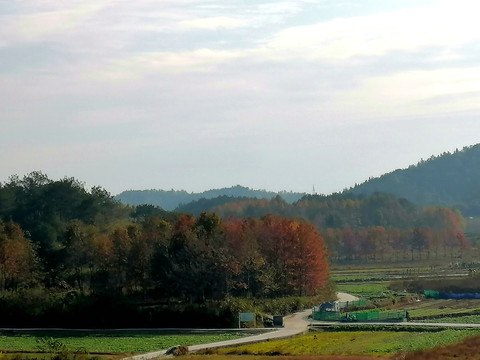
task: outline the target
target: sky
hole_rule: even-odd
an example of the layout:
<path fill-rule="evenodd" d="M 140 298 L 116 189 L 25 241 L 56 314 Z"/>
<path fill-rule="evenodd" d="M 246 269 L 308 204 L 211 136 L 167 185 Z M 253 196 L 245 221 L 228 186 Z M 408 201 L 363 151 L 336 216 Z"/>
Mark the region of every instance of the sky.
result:
<path fill-rule="evenodd" d="M 238 185 L 273 191 L 319 192 L 327 195 L 427 158 L 480 142 L 480 33 L 478 26 L 479 3 L 475 0 L 438 1 L 432 0 L 236 0 L 89 0 L 79 1 L 27 0 L 0 0 L 0 183 L 12 176 L 41 171 L 54 180 L 73 176 L 88 188 L 99 185 L 115 195 L 125 190 L 159 189 L 195 192 Z"/>

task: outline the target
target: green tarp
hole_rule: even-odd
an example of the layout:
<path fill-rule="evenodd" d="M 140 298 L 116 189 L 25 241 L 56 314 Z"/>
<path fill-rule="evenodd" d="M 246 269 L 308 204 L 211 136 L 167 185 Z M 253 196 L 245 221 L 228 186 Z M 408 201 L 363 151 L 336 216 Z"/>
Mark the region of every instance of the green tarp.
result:
<path fill-rule="evenodd" d="M 386 321 L 403 320 L 406 316 L 405 312 L 390 312 L 386 311 L 384 312 L 376 312 L 354 313 L 349 313 L 329 312 L 314 312 L 312 316 L 314 320 L 325 321 L 357 321 L 361 322 L 376 321 Z"/>

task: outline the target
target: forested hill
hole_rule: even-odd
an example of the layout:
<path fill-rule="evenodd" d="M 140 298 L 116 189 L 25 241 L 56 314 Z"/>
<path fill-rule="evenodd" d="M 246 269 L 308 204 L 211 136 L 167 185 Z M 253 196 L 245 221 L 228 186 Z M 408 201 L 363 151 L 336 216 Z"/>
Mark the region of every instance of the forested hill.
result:
<path fill-rule="evenodd" d="M 406 199 L 420 206 L 431 205 L 452 206 L 456 207 L 466 216 L 480 216 L 480 143 L 451 153 L 444 153 L 438 156 L 433 156 L 427 160 L 421 160 L 418 164 L 405 169 L 397 170 L 377 178 L 373 178 L 346 191 L 357 195 L 367 195 L 377 192 L 384 192 L 393 194 L 398 197 Z"/>
<path fill-rule="evenodd" d="M 254 190 L 247 187 L 238 185 L 228 188 L 216 189 L 198 193 L 189 193 L 183 190 L 171 190 L 167 191 L 163 190 L 133 190 L 125 191 L 116 196 L 115 198 L 125 204 L 137 206 L 136 205 L 146 204 L 158 206 L 166 210 L 172 211 L 182 204 L 185 204 L 202 199 L 212 199 L 220 197 L 270 199 L 280 195 L 287 203 L 292 203 L 298 200 L 305 195 L 304 193 L 288 192 L 284 191 L 280 192 L 275 192 L 263 190 Z"/>

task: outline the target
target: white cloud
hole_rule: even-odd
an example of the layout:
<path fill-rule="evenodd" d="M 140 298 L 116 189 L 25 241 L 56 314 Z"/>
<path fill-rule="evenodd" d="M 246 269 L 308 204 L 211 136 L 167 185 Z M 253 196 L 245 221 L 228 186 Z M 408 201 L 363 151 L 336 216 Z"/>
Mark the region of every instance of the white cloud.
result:
<path fill-rule="evenodd" d="M 46 11 L 16 15 L 4 15 L 0 16 L 0 36 L 4 39 L 3 42 L 10 45 L 19 43 L 36 41 L 45 39 L 52 35 L 64 34 L 80 26 L 88 19 L 106 6 L 100 2 L 96 3 L 86 4 L 72 8 L 62 8 Z"/>
<path fill-rule="evenodd" d="M 331 21 L 285 29 L 274 36 L 266 47 L 276 54 L 289 58 L 322 59 L 334 61 L 350 59 L 355 56 L 381 56 L 393 51 L 414 51 L 427 47 L 455 47 L 464 45 L 472 41 L 480 39 L 480 33 L 476 29 L 478 22 L 476 9 L 477 5 L 470 1 L 442 2 L 432 6 L 413 9 L 406 9 L 389 13 L 383 13 L 367 16 L 335 19 Z"/>
<path fill-rule="evenodd" d="M 151 75 L 153 73 L 203 72 L 214 70 L 216 66 L 227 63 L 236 59 L 242 58 L 245 54 L 239 51 L 228 51 L 205 49 L 199 49 L 194 51 L 175 53 L 177 52 L 153 52 L 136 55 L 128 58 L 115 60 L 105 67 L 91 71 L 89 75 L 92 79 L 101 80 L 109 80 L 118 81 L 130 80 Z"/>
<path fill-rule="evenodd" d="M 480 66 L 468 68 L 448 68 L 432 70 L 418 70 L 401 72 L 387 76 L 371 77 L 365 80 L 360 87 L 332 95 L 332 108 L 343 109 L 345 113 L 358 118 L 382 118 L 406 116 L 439 115 L 443 113 L 464 112 L 480 110 Z"/>
<path fill-rule="evenodd" d="M 231 17 L 221 16 L 216 17 L 200 18 L 196 19 L 186 20 L 180 21 L 178 24 L 180 28 L 189 29 L 214 30 L 223 28 L 223 29 L 243 27 L 247 25 L 248 21 L 245 19 L 240 19 Z"/>

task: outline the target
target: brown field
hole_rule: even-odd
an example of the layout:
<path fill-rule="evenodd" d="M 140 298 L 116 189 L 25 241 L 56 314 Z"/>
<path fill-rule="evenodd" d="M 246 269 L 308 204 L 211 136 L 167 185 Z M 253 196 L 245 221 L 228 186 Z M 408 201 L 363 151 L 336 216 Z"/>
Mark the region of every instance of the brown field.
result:
<path fill-rule="evenodd" d="M 398 354 L 392 358 L 397 360 L 480 360 L 480 336 L 475 336 L 466 339 L 458 343 L 428 350 L 405 354 Z"/>
<path fill-rule="evenodd" d="M 280 360 L 390 360 L 393 358 L 379 356 L 357 355 L 302 355 L 300 356 L 280 356 Z M 240 355 L 187 355 L 180 358 L 182 360 L 272 360 L 279 357 L 272 356 L 244 355 L 238 356 Z"/>

